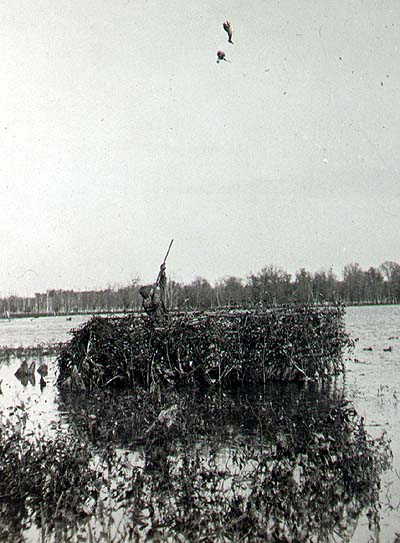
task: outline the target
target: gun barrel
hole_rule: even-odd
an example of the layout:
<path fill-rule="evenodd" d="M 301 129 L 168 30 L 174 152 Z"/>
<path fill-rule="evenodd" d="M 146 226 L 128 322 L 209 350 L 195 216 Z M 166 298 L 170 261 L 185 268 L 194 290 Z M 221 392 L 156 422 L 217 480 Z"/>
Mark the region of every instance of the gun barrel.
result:
<path fill-rule="evenodd" d="M 174 239 L 172 239 L 170 243 L 166 254 L 164 259 L 163 263 L 164 265 L 166 261 L 170 251 L 171 247 L 173 243 Z"/>
<path fill-rule="evenodd" d="M 174 240 L 172 239 L 169 245 L 167 252 L 165 256 L 162 264 L 165 264 L 166 261 L 170 251 L 172 245 Z M 157 285 L 158 285 L 161 275 L 161 270 L 160 270 L 157 277 L 156 284 Z"/>

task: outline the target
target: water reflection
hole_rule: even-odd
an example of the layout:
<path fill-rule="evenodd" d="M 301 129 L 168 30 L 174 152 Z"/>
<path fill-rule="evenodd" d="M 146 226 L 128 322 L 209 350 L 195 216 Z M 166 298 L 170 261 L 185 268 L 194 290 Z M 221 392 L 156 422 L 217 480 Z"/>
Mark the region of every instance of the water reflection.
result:
<path fill-rule="evenodd" d="M 0 486 L 1 541 L 31 541 L 200 541 L 349 541 L 360 519 L 369 524 L 369 534 L 378 542 L 380 515 L 379 490 L 381 472 L 389 465 L 390 453 L 385 439 L 374 439 L 367 433 L 363 421 L 345 395 L 343 384 L 339 381 L 328 386 L 274 384 L 264 388 L 223 393 L 217 390 L 133 392 L 129 394 L 94 393 L 90 395 L 69 394 L 54 387 L 56 372 L 54 356 L 19 358 L 8 356 L 0 366 L 2 421 L 1 425 Z M 25 360 L 29 370 L 35 360 L 35 371 L 21 379 L 14 375 Z"/>
<path fill-rule="evenodd" d="M 13 354 L 2 352 L 0 358 L 0 381 L 1 385 L 0 408 L 4 417 L 8 416 L 9 412 L 19 406 L 29 413 L 28 423 L 29 429 L 33 432 L 53 433 L 52 426 L 59 421 L 59 416 L 57 398 L 57 390 L 54 385 L 57 374 L 55 356 L 45 355 L 40 353 L 34 356 L 29 355 L 21 357 Z M 45 366 L 48 374 L 43 376 L 39 370 Z"/>
<path fill-rule="evenodd" d="M 111 530 L 112 537 L 119 540 L 199 541 L 312 541 L 349 540 L 361 515 L 366 515 L 371 530 L 379 530 L 379 497 L 380 475 L 390 462 L 388 443 L 383 439 L 373 440 L 366 432 L 363 421 L 345 398 L 341 383 L 329 387 L 286 385 L 275 385 L 256 391 L 239 391 L 234 394 L 180 392 L 115 396 L 110 394 L 87 398 L 62 396 L 64 414 L 75 434 L 85 438 L 96 447 L 106 467 L 107 491 L 94 509 L 90 525 L 92 539 L 101 540 L 99 528 L 104 520 L 105 509 L 114 526 L 120 509 L 125 513 L 118 520 L 118 530 Z M 87 524 L 79 530 L 90 529 Z"/>
<path fill-rule="evenodd" d="M 398 512 L 400 483 L 398 459 L 382 478 L 381 511 L 377 494 L 380 473 L 387 459 L 385 441 L 372 442 L 369 433 L 377 437 L 387 427 L 395 454 L 400 450 L 398 414 L 400 347 L 398 326 L 400 307 L 348 308 L 347 326 L 353 338 L 359 337 L 354 361 L 347 362 L 346 397 L 341 385 L 324 389 L 273 386 L 268 389 L 227 395 L 215 394 L 168 394 L 83 397 L 60 395 L 54 385 L 56 373 L 53 357 L 42 357 L 43 349 L 31 346 L 69 338 L 68 330 L 79 325 L 60 318 L 21 320 L 1 327 L 0 344 L 15 347 L 4 351 L 0 370 L 2 423 L 12 412 L 29 414 L 25 426 L 26 434 L 35 432 L 37 446 L 30 448 L 31 456 L 16 456 L 30 471 L 16 461 L 11 465 L 8 489 L 4 468 L 6 439 L 1 440 L 0 540 L 12 542 L 114 541 L 157 540 L 184 541 L 219 541 L 223 540 L 264 541 L 316 540 L 379 541 L 394 542 L 400 529 Z M 48 365 L 47 385 L 41 389 L 37 370 L 34 385 L 29 381 L 24 385 L 13 375 L 23 359 L 14 357 L 14 350 L 39 366 L 42 360 Z M 54 459 L 59 454 L 67 460 L 73 456 L 77 444 L 84 453 L 73 477 Z M 52 477 L 37 477 L 33 492 L 26 488 L 24 498 L 11 503 L 10 495 L 16 496 L 17 482 L 31 480 L 36 471 Z M 53 481 L 63 481 L 67 488 L 58 492 L 56 505 L 49 498 Z M 10 450 L 22 444 L 15 427 L 10 426 L 14 442 Z M 85 484 L 85 474 L 89 469 L 96 485 Z M 39 454 L 47 443 L 54 456 Z M 336 434 L 329 414 L 339 423 Z M 353 407 L 366 418 L 366 428 Z M 68 507 L 67 499 L 76 506 L 75 512 Z M 380 513 L 382 528 L 378 532 Z"/>

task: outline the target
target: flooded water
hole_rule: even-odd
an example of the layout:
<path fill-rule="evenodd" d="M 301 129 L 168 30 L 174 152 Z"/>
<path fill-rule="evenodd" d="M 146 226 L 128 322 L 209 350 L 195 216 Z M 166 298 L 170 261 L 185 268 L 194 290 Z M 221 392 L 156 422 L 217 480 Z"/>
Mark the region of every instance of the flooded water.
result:
<path fill-rule="evenodd" d="M 77 315 L 69 317 L 62 316 L 29 318 L 21 318 L 9 320 L 5 319 L 0 319 L 0 347 L 6 346 L 15 348 L 42 345 L 66 341 L 70 337 L 69 333 L 71 329 L 78 327 L 81 323 L 86 321 L 90 317 L 82 315 Z"/>
<path fill-rule="evenodd" d="M 70 331 L 87 320 L 87 316 L 64 317 L 24 318 L 9 320 L 0 320 L 0 347 L 7 347 L 21 350 L 22 356 L 15 356 L 3 357 L 0 366 L 0 405 L 4 411 L 19 405 L 23 405 L 29 407 L 30 421 L 33 425 L 39 425 L 44 432 L 51 431 L 52 424 L 58 421 L 59 415 L 57 397 L 57 390 L 54 385 L 56 378 L 56 371 L 55 356 L 38 355 L 32 356 L 28 353 L 25 357 L 22 348 L 35 347 L 44 347 L 56 343 L 67 341 L 70 336 Z M 46 364 L 48 368 L 48 374 L 45 379 L 45 385 L 40 383 L 40 377 L 36 370 L 31 376 L 19 379 L 15 375 L 23 360 L 28 360 L 30 365 L 34 361 L 37 369 L 40 363 Z"/>
<path fill-rule="evenodd" d="M 374 437 L 380 437 L 384 431 L 390 440 L 393 457 L 393 467 L 385 472 L 381 479 L 379 527 L 371 527 L 370 518 L 365 514 L 357 514 L 340 534 L 332 529 L 332 537 L 322 537 L 315 523 L 310 529 L 313 536 L 304 535 L 303 541 L 315 541 L 318 533 L 322 540 L 362 543 L 369 541 L 395 543 L 400 532 L 400 421 L 399 417 L 400 385 L 400 306 L 347 307 L 346 322 L 347 330 L 353 338 L 358 338 L 353 355 L 346 363 L 344 394 L 364 420 L 366 430 Z M 11 356 L 3 358 L 0 367 L 0 381 L 1 385 L 0 406 L 5 414 L 19 405 L 27 409 L 32 431 L 40 426 L 41 433 L 51 434 L 60 422 L 67 426 L 73 418 L 79 427 L 82 407 L 61 396 L 54 383 L 57 375 L 54 355 L 24 356 L 29 364 L 35 361 L 35 372 L 23 380 L 16 378 L 15 373 L 24 358 Z M 234 413 L 225 419 L 214 403 L 204 406 L 205 416 L 201 419 L 202 433 L 207 434 L 205 419 L 223 417 L 221 427 L 229 447 L 214 453 L 213 462 L 217 463 L 224 494 L 231 492 L 233 475 L 239 470 L 248 482 L 254 483 L 249 474 L 256 470 L 260 460 L 256 450 L 241 458 L 241 448 L 252 447 L 251 442 L 246 443 L 249 422 L 252 418 Z M 0 346 L 17 348 L 48 345 L 69 339 L 69 331 L 89 318 L 75 315 L 70 321 L 65 317 L 50 317 L 34 319 L 20 319 L 0 322 Z M 277 414 L 282 408 L 282 413 L 295 416 L 297 407 L 302 406 L 303 427 L 296 439 L 301 441 L 308 420 L 315 423 L 316 413 L 324 411 L 326 405 L 335 403 L 344 390 L 318 393 L 312 390 L 274 387 L 266 392 L 268 399 L 254 400 L 252 409 L 263 411 L 266 416 L 281 421 Z M 154 461 L 154 451 L 141 454 L 127 450 L 126 454 L 134 455 L 136 460 L 127 462 L 149 496 L 160 482 L 151 475 L 146 481 L 137 470 Z M 177 500 L 189 490 L 180 487 L 173 475 L 187 470 L 195 485 L 196 477 L 182 458 L 174 472 L 168 464 L 169 475 L 177 486 L 175 490 Z M 209 467 L 209 452 L 196 453 L 197 462 L 201 468 L 196 473 L 205 473 Z M 292 431 L 286 434 L 283 426 L 273 437 L 282 449 Z M 99 426 L 96 430 L 96 446 L 103 435 L 105 443 L 111 434 L 110 429 Z M 197 489 L 197 506 L 208 508 L 209 495 L 204 495 Z M 207 486 L 218 494 L 218 478 L 209 472 Z M 26 541 L 39 541 L 39 532 L 31 529 L 25 532 Z M 235 503 L 248 499 L 249 491 L 245 489 L 235 494 Z M 36 370 L 40 364 L 46 364 L 49 373 L 41 380 Z M 341 429 L 332 427 L 329 434 L 339 439 Z M 228 476 L 224 480 L 222 465 L 232 467 Z M 234 411 L 234 404 L 225 399 L 225 406 Z M 124 443 L 122 439 L 118 444 L 120 452 L 124 453 Z M 308 509 L 312 508 L 315 500 L 310 495 Z M 112 437 L 118 436 L 118 428 L 112 428 Z M 293 503 L 298 505 L 297 497 L 292 495 Z M 215 502 L 214 508 L 220 507 L 222 502 Z M 330 492 L 332 488 L 328 485 L 323 491 Z M 97 528 L 92 525 L 93 539 Z M 93 410 L 93 421 L 99 415 Z M 301 423 L 296 419 L 296 427 L 300 429 Z M 124 420 L 125 429 L 131 422 Z M 346 508 L 346 518 L 351 518 Z M 90 437 L 94 440 L 92 427 Z M 245 540 L 252 541 L 248 534 Z M 312 451 L 306 449 L 309 457 Z M 326 526 L 331 526 L 329 518 Z"/>
<path fill-rule="evenodd" d="M 376 436 L 385 431 L 390 439 L 393 455 L 393 470 L 386 472 L 382 478 L 381 507 L 381 532 L 376 541 L 391 542 L 396 541 L 396 534 L 400 534 L 400 370 L 400 306 L 363 306 L 347 308 L 347 329 L 353 338 L 358 338 L 353 360 L 347 362 L 346 367 L 347 373 L 346 377 L 347 395 L 352 401 L 358 413 L 365 418 L 368 432 Z M 361 542 L 369 540 L 368 522 L 359 522 L 353 541 Z"/>

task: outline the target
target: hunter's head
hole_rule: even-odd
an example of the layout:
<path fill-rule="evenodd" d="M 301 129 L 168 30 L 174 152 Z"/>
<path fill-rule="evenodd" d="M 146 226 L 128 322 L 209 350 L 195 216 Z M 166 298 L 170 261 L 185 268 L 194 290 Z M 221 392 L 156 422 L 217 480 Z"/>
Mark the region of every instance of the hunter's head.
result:
<path fill-rule="evenodd" d="M 145 299 L 149 297 L 151 293 L 152 288 L 151 285 L 146 285 L 139 288 L 139 294 Z"/>

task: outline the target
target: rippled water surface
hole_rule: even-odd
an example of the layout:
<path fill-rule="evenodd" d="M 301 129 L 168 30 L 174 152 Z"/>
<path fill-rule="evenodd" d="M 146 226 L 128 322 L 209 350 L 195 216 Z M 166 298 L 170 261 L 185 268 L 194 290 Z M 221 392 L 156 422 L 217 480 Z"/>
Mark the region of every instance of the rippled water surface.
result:
<path fill-rule="evenodd" d="M 385 473 L 382 478 L 381 503 L 381 526 L 380 533 L 371 533 L 368 527 L 368 518 L 360 517 L 355 531 L 349 537 L 348 541 L 363 543 L 370 541 L 394 543 L 400 530 L 400 424 L 399 413 L 400 391 L 400 306 L 365 306 L 347 308 L 346 325 L 351 337 L 357 340 L 354 352 L 350 360 L 346 361 L 345 387 L 347 398 L 352 401 L 358 414 L 364 417 L 367 431 L 378 438 L 384 431 L 390 439 L 393 455 L 393 469 Z M 49 369 L 49 375 L 41 383 L 37 371 L 33 377 L 22 382 L 14 374 L 22 360 L 12 356 L 3 360 L 0 366 L 0 380 L 1 386 L 0 405 L 3 410 L 22 403 L 28 407 L 32 425 L 40 424 L 41 428 L 50 431 L 53 423 L 58 421 L 60 417 L 58 406 L 58 392 L 54 384 L 56 376 L 55 360 L 53 356 L 43 356 L 39 358 L 28 358 L 29 363 L 35 361 L 36 367 L 45 361 Z M 32 319 L 17 319 L 9 321 L 0 321 L 0 346 L 17 347 L 26 347 L 64 341 L 68 339 L 70 330 L 85 321 L 89 317 L 75 316 L 70 319 L 63 317 L 51 317 Z"/>

